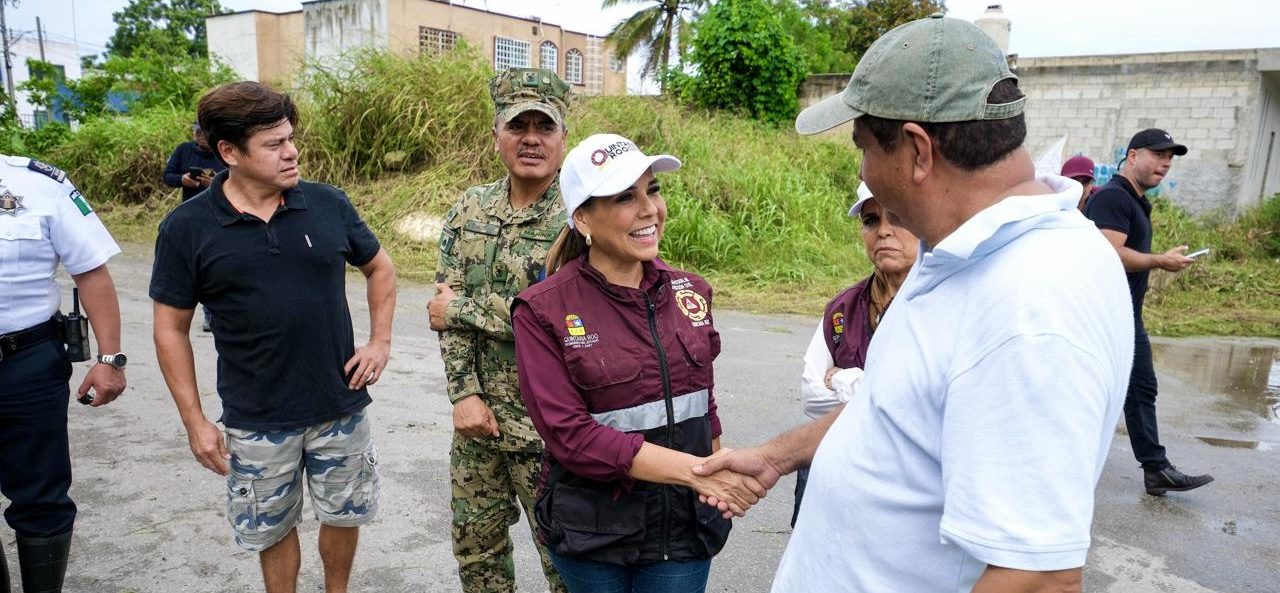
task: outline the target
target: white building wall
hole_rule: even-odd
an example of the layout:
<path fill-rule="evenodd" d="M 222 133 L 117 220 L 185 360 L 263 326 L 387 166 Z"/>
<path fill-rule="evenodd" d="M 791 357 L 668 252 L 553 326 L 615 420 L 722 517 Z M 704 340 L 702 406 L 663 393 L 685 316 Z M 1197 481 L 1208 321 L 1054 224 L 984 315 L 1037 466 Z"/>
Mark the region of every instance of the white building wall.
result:
<path fill-rule="evenodd" d="M 388 3 L 394 0 L 316 0 L 303 4 L 306 53 L 308 57 L 323 61 L 335 58 L 354 48 L 369 47 L 380 49 L 388 49 Z"/>
<path fill-rule="evenodd" d="M 1246 181 L 1241 197 L 1241 206 L 1245 206 L 1270 197 L 1280 193 L 1280 72 L 1266 72 L 1261 78 L 1260 85 L 1257 132 L 1252 141 L 1250 164 Z"/>
<path fill-rule="evenodd" d="M 20 85 L 30 79 L 30 71 L 27 63 L 28 59 L 39 60 L 41 55 L 38 40 L 29 36 L 19 40 L 11 46 L 11 58 L 15 92 L 15 101 L 18 116 L 24 125 L 29 126 L 33 124 L 35 111 L 40 108 L 30 103 L 27 93 L 17 89 Z M 44 45 L 45 61 L 62 66 L 64 70 L 65 78 L 69 80 L 77 80 L 83 76 L 79 57 L 73 44 L 45 39 Z"/>
<path fill-rule="evenodd" d="M 258 43 L 256 27 L 256 13 L 250 11 L 206 19 L 208 47 L 210 55 L 225 63 L 243 80 L 258 80 L 259 69 L 258 58 Z"/>

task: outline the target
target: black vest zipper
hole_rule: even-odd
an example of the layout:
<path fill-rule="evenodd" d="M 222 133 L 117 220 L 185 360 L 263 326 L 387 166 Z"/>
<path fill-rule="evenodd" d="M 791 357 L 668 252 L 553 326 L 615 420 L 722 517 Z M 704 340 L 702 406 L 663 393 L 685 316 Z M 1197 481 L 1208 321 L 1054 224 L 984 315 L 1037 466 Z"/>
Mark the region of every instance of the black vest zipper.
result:
<path fill-rule="evenodd" d="M 666 354 L 657 329 L 655 305 L 647 293 L 643 293 L 647 307 L 647 315 L 649 328 L 657 352 L 667 418 L 666 445 L 667 449 L 674 449 L 672 436 L 674 429 L 674 409 Z M 668 546 L 670 515 L 669 486 L 660 484 L 663 505 L 662 554 L 664 560 L 668 560 Z"/>

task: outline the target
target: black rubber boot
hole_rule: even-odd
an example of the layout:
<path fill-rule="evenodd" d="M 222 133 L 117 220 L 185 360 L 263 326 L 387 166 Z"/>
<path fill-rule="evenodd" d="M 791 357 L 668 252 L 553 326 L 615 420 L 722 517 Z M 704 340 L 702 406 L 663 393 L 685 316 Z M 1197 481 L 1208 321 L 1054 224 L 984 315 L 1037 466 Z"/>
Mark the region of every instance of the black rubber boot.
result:
<path fill-rule="evenodd" d="M 18 535 L 17 540 L 21 579 L 24 593 L 61 593 L 69 555 L 72 533 L 69 531 L 63 534 L 44 538 L 28 538 Z"/>
<path fill-rule="evenodd" d="M 10 584 L 10 579 L 7 561 L 5 556 L 3 543 L 0 541 L 0 593 L 11 593 Z"/>

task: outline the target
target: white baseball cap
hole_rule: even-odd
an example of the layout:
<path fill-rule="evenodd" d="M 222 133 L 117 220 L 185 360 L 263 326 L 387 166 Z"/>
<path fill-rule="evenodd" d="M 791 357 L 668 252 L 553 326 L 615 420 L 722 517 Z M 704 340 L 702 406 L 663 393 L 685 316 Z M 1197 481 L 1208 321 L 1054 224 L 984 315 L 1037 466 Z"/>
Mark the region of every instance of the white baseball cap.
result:
<path fill-rule="evenodd" d="M 848 213 L 848 217 L 858 217 L 864 204 L 870 199 L 874 197 L 871 191 L 864 181 L 860 183 L 856 191 L 857 196 L 857 200 L 850 209 Z"/>
<path fill-rule="evenodd" d="M 565 158 L 560 175 L 560 188 L 570 228 L 575 228 L 573 213 L 591 197 L 615 195 L 630 187 L 650 168 L 656 173 L 672 171 L 681 168 L 681 161 L 672 155 L 646 156 L 631 140 L 615 134 L 596 134 L 585 139 L 569 152 Z"/>

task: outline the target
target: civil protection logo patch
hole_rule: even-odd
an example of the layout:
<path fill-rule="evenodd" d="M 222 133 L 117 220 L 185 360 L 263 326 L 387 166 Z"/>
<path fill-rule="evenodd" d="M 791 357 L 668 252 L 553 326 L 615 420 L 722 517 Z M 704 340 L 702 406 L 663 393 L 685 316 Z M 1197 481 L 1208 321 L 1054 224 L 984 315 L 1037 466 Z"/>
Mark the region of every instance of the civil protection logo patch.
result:
<path fill-rule="evenodd" d="M 697 322 L 704 320 L 708 313 L 707 303 L 704 297 L 689 289 L 684 289 L 676 292 L 675 297 L 678 305 L 682 313 L 692 321 Z"/>
<path fill-rule="evenodd" d="M 570 314 L 565 317 L 565 321 L 568 332 L 571 336 L 584 336 L 586 332 L 585 324 L 579 316 L 575 314 Z"/>

